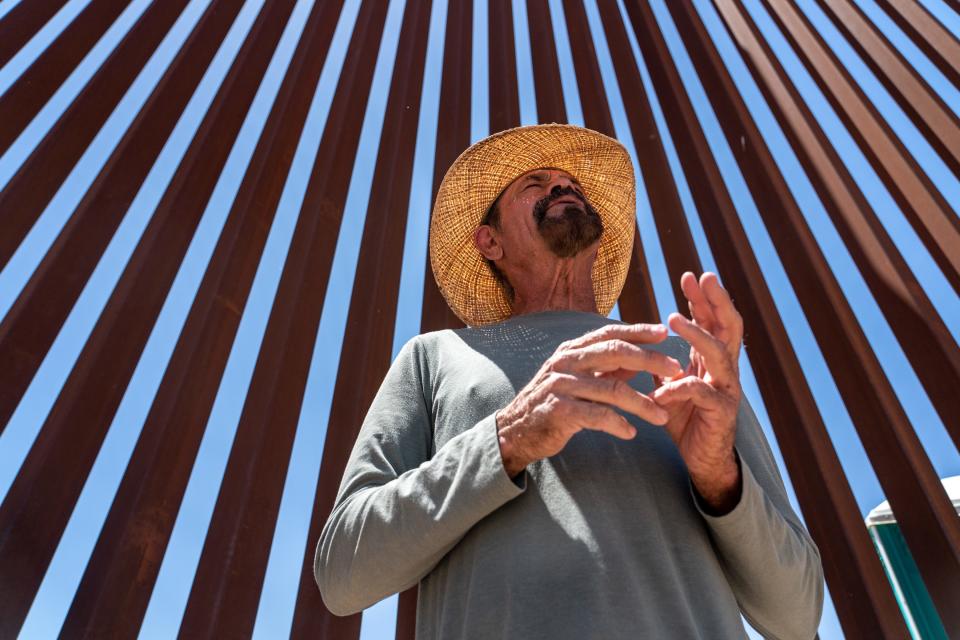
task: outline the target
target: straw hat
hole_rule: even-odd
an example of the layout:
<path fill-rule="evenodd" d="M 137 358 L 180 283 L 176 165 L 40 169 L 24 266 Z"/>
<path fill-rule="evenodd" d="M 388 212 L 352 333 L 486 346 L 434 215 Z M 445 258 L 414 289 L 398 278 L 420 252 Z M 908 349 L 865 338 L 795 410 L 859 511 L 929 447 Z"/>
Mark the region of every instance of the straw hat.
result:
<path fill-rule="evenodd" d="M 516 128 L 500 132 L 476 143 L 463 152 L 448 170 L 439 188 L 431 220 L 429 249 L 432 269 L 440 290 L 454 313 L 469 326 L 485 325 L 509 318 L 513 314 L 506 294 L 473 242 L 473 234 L 493 202 L 508 185 L 524 173 L 539 168 L 562 169 L 578 179 L 586 196 L 602 218 L 604 228 L 597 258 L 593 266 L 593 281 L 598 311 L 605 315 L 611 310 L 622 289 L 627 273 L 635 230 L 635 179 L 629 153 L 618 141 L 594 131 L 573 125 L 546 124 Z"/>

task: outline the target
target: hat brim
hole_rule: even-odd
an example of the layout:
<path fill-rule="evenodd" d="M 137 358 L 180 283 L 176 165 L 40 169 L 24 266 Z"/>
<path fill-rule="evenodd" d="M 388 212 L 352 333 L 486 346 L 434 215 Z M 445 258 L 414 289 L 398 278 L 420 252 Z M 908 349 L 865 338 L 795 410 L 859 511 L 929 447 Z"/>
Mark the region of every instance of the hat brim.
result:
<path fill-rule="evenodd" d="M 604 226 L 597 257 L 593 267 L 593 287 L 598 311 L 605 315 L 612 309 L 622 289 L 628 269 L 635 228 L 635 178 L 629 153 L 617 140 L 591 130 L 571 125 L 548 124 L 515 128 L 498 133 L 476 143 L 463 152 L 451 166 L 440 185 L 431 219 L 429 249 L 432 269 L 439 288 L 454 313 L 469 326 L 485 325 L 509 318 L 513 314 L 507 295 L 473 242 L 473 235 L 490 206 L 502 191 L 521 175 L 537 168 L 563 169 L 577 179 L 590 203 L 599 213 Z"/>

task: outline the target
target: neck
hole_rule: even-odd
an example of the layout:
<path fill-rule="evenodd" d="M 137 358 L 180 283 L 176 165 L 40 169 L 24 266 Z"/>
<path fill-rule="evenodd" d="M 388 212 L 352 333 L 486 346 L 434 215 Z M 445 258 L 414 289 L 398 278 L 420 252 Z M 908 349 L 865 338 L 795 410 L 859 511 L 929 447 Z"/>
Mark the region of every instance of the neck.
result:
<path fill-rule="evenodd" d="M 516 279 L 517 283 L 514 287 L 513 316 L 551 310 L 571 310 L 598 313 L 592 279 L 592 266 L 596 255 L 595 251 L 588 255 L 580 255 L 569 258 L 556 258 L 536 269 L 537 273 L 529 274 Z"/>

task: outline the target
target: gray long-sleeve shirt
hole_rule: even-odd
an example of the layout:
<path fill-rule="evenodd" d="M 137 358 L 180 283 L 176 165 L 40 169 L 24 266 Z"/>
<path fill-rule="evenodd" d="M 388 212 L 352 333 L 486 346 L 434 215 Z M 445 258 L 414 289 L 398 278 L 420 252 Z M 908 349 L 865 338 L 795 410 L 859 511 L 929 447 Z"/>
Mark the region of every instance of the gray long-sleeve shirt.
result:
<path fill-rule="evenodd" d="M 348 463 L 335 505 L 318 543 L 314 572 L 326 606 L 338 616 L 353 613 L 419 582 L 417 638 L 745 638 L 740 612 L 767 638 L 809 638 L 815 635 L 824 598 L 819 552 L 790 506 L 770 449 L 746 400 L 740 404 L 736 442 L 744 482 L 740 501 L 730 513 L 714 518 L 700 510 L 678 450 L 663 429 L 628 415 L 639 434 L 627 441 L 589 429 L 576 434 L 559 455 L 533 463 L 514 481 L 507 476 L 500 456 L 494 412 L 508 404 L 562 342 L 612 322 L 600 315 L 569 311 L 552 311 L 519 316 L 491 326 L 425 334 L 413 339 L 399 352 L 369 410 Z M 671 337 L 661 344 L 648 346 L 688 363 L 689 347 L 681 338 Z M 641 392 L 652 391 L 650 374 L 640 373 L 630 383 Z"/>

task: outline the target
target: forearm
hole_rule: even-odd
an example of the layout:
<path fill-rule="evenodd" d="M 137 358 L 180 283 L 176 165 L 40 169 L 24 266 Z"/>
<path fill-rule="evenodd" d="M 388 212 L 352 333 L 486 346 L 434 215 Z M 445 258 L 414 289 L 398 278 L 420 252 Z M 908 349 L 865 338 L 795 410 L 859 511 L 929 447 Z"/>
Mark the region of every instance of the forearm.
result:
<path fill-rule="evenodd" d="M 698 502 L 715 542 L 729 582 L 746 617 L 761 630 L 778 638 L 813 638 L 821 615 L 823 595 L 823 579 L 819 553 L 809 536 L 785 517 L 764 494 L 764 490 L 754 477 L 748 465 L 741 463 L 742 492 L 739 500 L 732 510 L 721 516 L 713 516 L 703 510 L 702 505 Z"/>
<path fill-rule="evenodd" d="M 491 416 L 448 442 L 428 461 L 379 486 L 362 487 L 341 501 L 326 524 L 319 542 L 315 559 L 315 576 L 327 608 L 339 615 L 354 613 L 391 594 L 415 584 L 432 569 L 474 524 L 523 491 L 521 487 L 509 479 L 503 467 L 494 421 Z"/>

